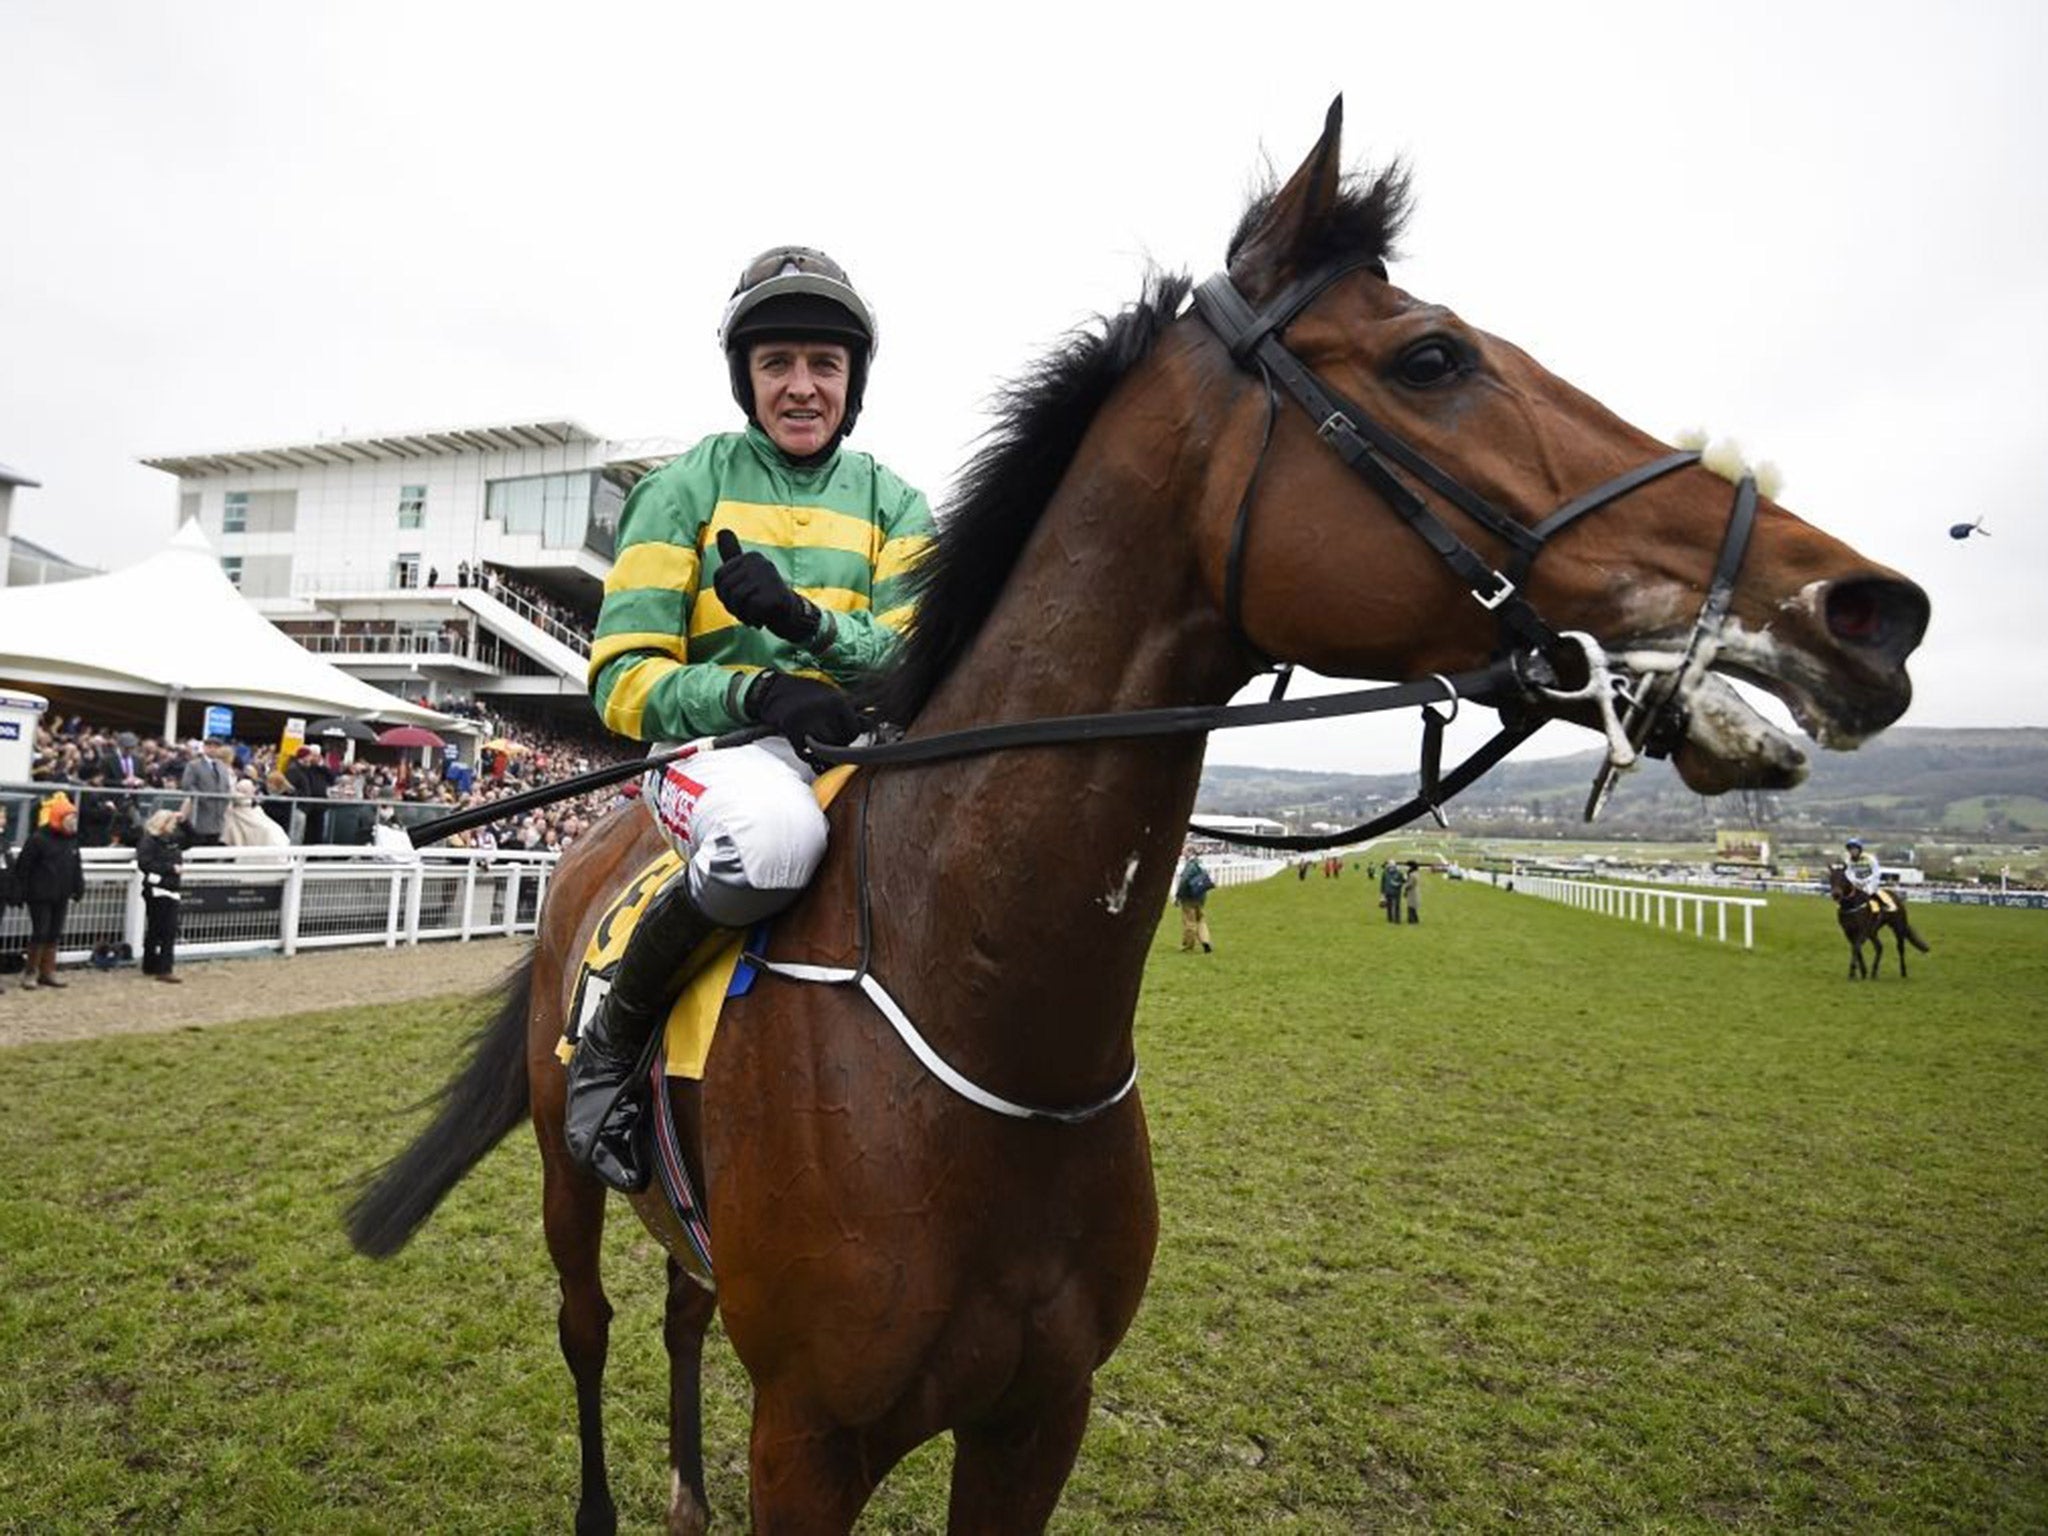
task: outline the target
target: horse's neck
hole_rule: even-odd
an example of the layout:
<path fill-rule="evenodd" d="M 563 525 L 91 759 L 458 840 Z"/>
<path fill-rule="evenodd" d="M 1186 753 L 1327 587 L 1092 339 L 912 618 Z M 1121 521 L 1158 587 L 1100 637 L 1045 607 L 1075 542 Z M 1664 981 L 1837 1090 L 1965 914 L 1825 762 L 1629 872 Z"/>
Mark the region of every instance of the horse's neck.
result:
<path fill-rule="evenodd" d="M 955 1050 L 996 1070 L 1022 1094 L 1054 1099 L 1103 1082 L 1128 1059 L 1128 1028 L 1147 951 L 1165 903 L 1201 772 L 1201 737 L 1003 751 L 901 776 L 878 786 L 877 807 L 899 852 L 915 852 L 890 885 L 916 909 L 898 909 L 891 921 L 946 994 Z M 1193 518 L 1185 476 L 1143 477 L 1083 451 L 975 641 L 917 718 L 917 736 L 999 721 L 1221 701 L 1241 682 L 1247 667 L 1202 586 L 1192 550 Z M 993 1013 L 1016 1028 L 973 1029 Z"/>

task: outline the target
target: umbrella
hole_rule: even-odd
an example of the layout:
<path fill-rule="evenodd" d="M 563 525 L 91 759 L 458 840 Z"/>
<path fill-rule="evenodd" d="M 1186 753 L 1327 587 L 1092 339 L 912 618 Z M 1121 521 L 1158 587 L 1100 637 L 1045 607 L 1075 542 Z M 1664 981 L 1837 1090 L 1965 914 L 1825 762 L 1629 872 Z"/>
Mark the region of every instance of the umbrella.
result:
<path fill-rule="evenodd" d="M 306 739 L 320 738 L 343 739 L 374 743 L 379 739 L 375 729 L 363 721 L 338 717 L 332 717 L 312 721 L 306 728 Z"/>
<path fill-rule="evenodd" d="M 444 739 L 432 730 L 417 725 L 400 725 L 388 729 L 375 736 L 375 743 L 381 746 L 399 748 L 426 747 L 438 749 L 445 746 Z"/>
<path fill-rule="evenodd" d="M 513 754 L 522 754 L 531 751 L 529 747 L 505 738 L 499 737 L 483 743 L 483 750 Z"/>

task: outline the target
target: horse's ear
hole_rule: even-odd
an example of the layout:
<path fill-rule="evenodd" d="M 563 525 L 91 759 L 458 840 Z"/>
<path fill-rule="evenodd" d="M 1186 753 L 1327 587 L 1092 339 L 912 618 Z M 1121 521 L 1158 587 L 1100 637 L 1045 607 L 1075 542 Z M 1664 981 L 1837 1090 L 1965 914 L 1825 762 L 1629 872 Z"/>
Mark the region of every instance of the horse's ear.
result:
<path fill-rule="evenodd" d="M 1343 100 L 1340 93 L 1329 106 L 1322 135 L 1304 161 L 1267 204 L 1258 223 L 1239 238 L 1229 266 L 1234 281 L 1254 304 L 1263 302 L 1301 272 L 1300 256 L 1310 233 L 1337 202 L 1341 183 L 1341 135 Z"/>

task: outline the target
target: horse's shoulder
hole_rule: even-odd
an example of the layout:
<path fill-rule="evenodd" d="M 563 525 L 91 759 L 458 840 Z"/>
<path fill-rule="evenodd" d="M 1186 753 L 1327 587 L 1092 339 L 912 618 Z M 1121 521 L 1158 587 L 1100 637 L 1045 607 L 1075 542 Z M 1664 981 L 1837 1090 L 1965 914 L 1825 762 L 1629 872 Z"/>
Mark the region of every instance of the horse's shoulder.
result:
<path fill-rule="evenodd" d="M 848 793 L 840 795 L 826 811 L 830 833 L 825 857 L 802 896 L 774 920 L 770 951 L 778 958 L 827 965 L 853 965 L 859 961 L 860 843 L 859 785 Z"/>
<path fill-rule="evenodd" d="M 552 880 L 559 899 L 583 907 L 597 898 L 611 896 L 640 865 L 660 851 L 661 841 L 657 828 L 637 800 L 626 799 L 605 812 L 563 853 Z"/>

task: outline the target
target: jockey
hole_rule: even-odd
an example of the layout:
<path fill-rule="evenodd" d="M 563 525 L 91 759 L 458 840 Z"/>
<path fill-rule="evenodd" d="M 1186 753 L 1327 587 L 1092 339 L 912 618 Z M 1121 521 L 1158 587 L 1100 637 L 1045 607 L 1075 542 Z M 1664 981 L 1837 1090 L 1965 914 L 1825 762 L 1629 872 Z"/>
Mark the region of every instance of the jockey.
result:
<path fill-rule="evenodd" d="M 1882 869 L 1874 856 L 1866 852 L 1860 837 L 1851 837 L 1846 842 L 1845 874 L 1859 901 L 1879 897 Z"/>
<path fill-rule="evenodd" d="M 884 665 L 909 614 L 908 570 L 928 544 L 933 525 L 925 497 L 869 455 L 840 446 L 858 418 L 877 337 L 872 312 L 838 264 L 817 250 L 791 246 L 768 250 L 744 269 L 719 327 L 735 400 L 748 420 L 744 431 L 713 434 L 638 483 L 624 507 L 591 655 L 589 684 L 599 716 L 611 730 L 638 740 L 670 744 L 763 724 L 774 734 L 752 744 L 704 753 L 648 774 L 642 802 L 685 865 L 647 904 L 598 1011 L 582 1031 L 569 1065 L 565 1134 L 571 1158 L 611 1186 L 631 1193 L 646 1187 L 644 1053 L 688 975 L 693 951 L 718 929 L 751 926 L 792 903 L 824 857 L 827 824 L 812 795 L 807 743 L 846 744 L 863 730 L 843 691 Z"/>

